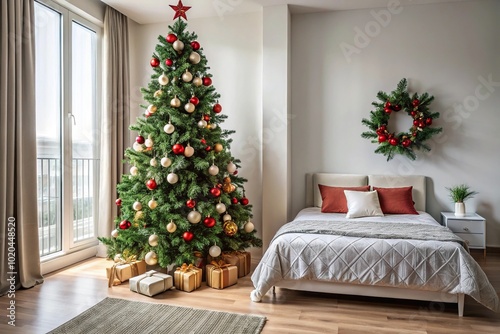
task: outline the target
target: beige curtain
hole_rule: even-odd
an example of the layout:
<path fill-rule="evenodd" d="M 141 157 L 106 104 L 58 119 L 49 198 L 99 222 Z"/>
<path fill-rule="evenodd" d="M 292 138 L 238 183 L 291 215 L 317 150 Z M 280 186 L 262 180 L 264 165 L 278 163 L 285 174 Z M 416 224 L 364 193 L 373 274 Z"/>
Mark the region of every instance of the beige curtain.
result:
<path fill-rule="evenodd" d="M 35 54 L 34 31 L 34 0 L 2 0 L 0 6 L 0 274 L 0 295 L 6 294 L 12 288 L 10 279 L 14 275 L 17 288 L 28 288 L 43 282 L 40 270 L 40 262 L 38 242 L 37 203 L 36 186 L 36 125 L 35 102 Z"/>
<path fill-rule="evenodd" d="M 105 80 L 104 102 L 101 126 L 101 155 L 99 227 L 98 231 L 100 236 L 108 237 L 114 226 L 113 222 L 118 213 L 115 201 L 117 197 L 116 186 L 124 172 L 123 157 L 124 150 L 129 141 L 129 106 L 130 102 L 129 73 L 129 59 L 128 26 L 127 17 L 108 6 L 105 13 L 104 30 L 104 60 L 103 64 Z M 106 256 L 106 250 L 104 246 L 100 244 L 97 256 Z"/>

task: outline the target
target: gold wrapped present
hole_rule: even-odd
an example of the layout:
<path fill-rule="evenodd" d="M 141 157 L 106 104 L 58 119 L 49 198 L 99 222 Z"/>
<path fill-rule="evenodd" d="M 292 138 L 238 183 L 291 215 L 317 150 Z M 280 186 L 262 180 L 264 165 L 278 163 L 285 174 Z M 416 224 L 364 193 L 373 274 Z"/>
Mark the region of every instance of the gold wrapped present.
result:
<path fill-rule="evenodd" d="M 223 252 L 221 257 L 224 262 L 230 264 L 237 266 L 238 270 L 238 278 L 243 277 L 250 273 L 251 265 L 251 256 L 249 252 L 237 251 L 231 252 Z"/>
<path fill-rule="evenodd" d="M 190 292 L 200 287 L 202 279 L 202 269 L 196 267 L 192 264 L 188 265 L 184 263 L 181 267 L 178 267 L 174 273 L 174 282 L 176 289 L 188 292 Z"/>
<path fill-rule="evenodd" d="M 165 274 L 152 270 L 141 275 L 130 278 L 129 283 L 129 287 L 131 291 L 137 292 L 151 297 L 155 295 L 163 292 L 173 287 L 173 280 L 171 275 Z"/>
<path fill-rule="evenodd" d="M 233 265 L 224 263 L 223 261 L 213 261 L 206 266 L 207 285 L 213 288 L 218 289 L 223 289 L 232 285 L 236 284 L 238 279 L 238 268 Z"/>
<path fill-rule="evenodd" d="M 137 276 L 146 272 L 146 264 L 144 260 L 136 261 L 136 256 L 131 256 L 131 257 L 123 259 L 116 263 L 110 268 L 106 268 L 106 271 L 108 279 L 108 287 L 115 285 L 119 285 L 124 282 L 128 280 L 132 277 Z"/>

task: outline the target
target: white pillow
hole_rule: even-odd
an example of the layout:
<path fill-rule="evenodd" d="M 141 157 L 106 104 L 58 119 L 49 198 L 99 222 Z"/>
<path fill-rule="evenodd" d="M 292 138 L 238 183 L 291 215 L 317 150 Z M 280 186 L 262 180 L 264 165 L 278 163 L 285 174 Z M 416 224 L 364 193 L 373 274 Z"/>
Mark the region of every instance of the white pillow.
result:
<path fill-rule="evenodd" d="M 344 190 L 347 202 L 348 210 L 346 218 L 355 218 L 371 216 L 384 216 L 380 206 L 378 195 L 376 190 L 367 192 L 356 191 Z"/>

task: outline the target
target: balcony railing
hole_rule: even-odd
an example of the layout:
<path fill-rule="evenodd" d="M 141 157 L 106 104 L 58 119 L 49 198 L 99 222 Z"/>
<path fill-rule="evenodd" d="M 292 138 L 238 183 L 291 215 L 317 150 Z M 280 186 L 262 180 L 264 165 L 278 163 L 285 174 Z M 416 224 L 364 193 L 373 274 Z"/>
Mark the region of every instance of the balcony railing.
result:
<path fill-rule="evenodd" d="M 37 181 L 39 242 L 40 256 L 45 256 L 62 250 L 62 190 L 61 163 L 59 158 L 37 158 Z M 95 222 L 94 217 L 96 198 L 96 175 L 98 159 L 73 159 L 72 166 L 72 178 L 73 198 L 72 202 L 73 210 L 73 221 L 71 226 L 73 230 L 73 242 L 79 242 L 95 237 Z"/>

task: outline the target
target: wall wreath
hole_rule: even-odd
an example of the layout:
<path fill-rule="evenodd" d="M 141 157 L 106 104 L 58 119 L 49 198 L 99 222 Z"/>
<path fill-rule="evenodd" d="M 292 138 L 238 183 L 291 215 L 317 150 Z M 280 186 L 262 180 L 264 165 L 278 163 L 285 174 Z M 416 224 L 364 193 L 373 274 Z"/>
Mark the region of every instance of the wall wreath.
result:
<path fill-rule="evenodd" d="M 439 113 L 429 111 L 429 104 L 435 99 L 426 92 L 419 96 L 416 92 L 411 97 L 407 90 L 407 81 L 404 77 L 398 84 L 396 89 L 389 94 L 381 91 L 376 95 L 379 100 L 371 103 L 376 109 L 370 112 L 370 119 L 362 118 L 362 124 L 366 125 L 371 130 L 362 133 L 361 136 L 367 139 L 372 139 L 372 143 L 377 143 L 378 147 L 375 152 L 387 156 L 387 161 L 391 160 L 397 154 L 405 155 L 412 160 L 417 159 L 414 150 L 430 151 L 430 146 L 424 143 L 435 135 L 442 131 L 443 128 L 431 127 L 433 120 L 439 117 Z M 407 132 L 393 133 L 388 128 L 388 124 L 392 113 L 401 111 L 408 114 L 412 120 L 412 125 Z"/>

